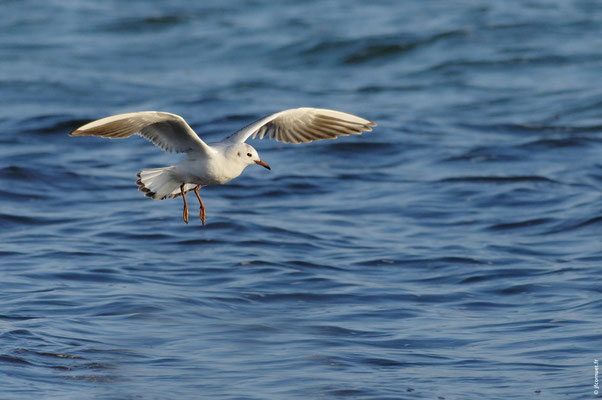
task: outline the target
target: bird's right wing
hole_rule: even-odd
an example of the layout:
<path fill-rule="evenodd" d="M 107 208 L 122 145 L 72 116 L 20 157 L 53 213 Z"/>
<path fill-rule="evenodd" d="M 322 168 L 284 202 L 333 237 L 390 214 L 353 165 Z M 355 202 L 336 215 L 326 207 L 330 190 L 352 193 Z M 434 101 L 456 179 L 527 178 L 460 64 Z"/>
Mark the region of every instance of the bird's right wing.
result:
<path fill-rule="evenodd" d="M 235 142 L 242 143 L 250 137 L 262 139 L 267 136 L 281 142 L 290 143 L 307 143 L 315 140 L 334 139 L 340 136 L 347 136 L 351 134 L 359 135 L 364 131 L 371 131 L 375 123 L 354 115 L 335 110 L 311 108 L 306 107 L 286 110 L 267 116 L 256 121 L 225 138 L 223 142 Z"/>
<path fill-rule="evenodd" d="M 69 136 L 97 136 L 109 138 L 126 138 L 135 134 L 139 134 L 167 152 L 183 152 L 198 151 L 211 154 L 214 150 L 203 142 L 183 118 L 175 114 L 153 111 L 143 111 L 116 115 L 93 121 L 71 132 Z"/>

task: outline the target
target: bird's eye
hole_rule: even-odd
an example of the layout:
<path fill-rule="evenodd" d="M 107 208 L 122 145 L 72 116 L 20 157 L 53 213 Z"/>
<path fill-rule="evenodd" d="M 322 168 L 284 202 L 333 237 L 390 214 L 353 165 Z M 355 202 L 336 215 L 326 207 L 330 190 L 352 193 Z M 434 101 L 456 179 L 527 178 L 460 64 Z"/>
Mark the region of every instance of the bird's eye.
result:
<path fill-rule="evenodd" d="M 252 157 L 252 154 L 251 153 L 247 153 L 248 158 L 249 157 Z"/>

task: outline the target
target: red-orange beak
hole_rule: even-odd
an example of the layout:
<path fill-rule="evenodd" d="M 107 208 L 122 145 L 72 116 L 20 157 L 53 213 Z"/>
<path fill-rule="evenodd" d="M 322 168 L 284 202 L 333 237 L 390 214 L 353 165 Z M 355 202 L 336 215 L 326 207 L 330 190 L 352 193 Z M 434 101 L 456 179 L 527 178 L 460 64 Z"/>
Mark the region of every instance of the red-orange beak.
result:
<path fill-rule="evenodd" d="M 265 162 L 261 161 L 255 161 L 255 163 L 264 167 L 268 169 L 268 170 L 272 170 L 271 169 Z"/>

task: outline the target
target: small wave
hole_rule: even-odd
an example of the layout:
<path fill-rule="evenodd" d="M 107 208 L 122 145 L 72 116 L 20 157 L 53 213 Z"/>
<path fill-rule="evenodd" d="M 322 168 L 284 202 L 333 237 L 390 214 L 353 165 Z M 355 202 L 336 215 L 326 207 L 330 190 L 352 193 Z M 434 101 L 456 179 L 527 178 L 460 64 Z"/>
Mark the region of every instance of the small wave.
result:
<path fill-rule="evenodd" d="M 75 218 L 59 218 L 51 216 L 38 216 L 40 215 L 31 216 L 19 214 L 6 214 L 0 213 L 0 226 L 15 226 L 19 225 L 24 226 L 48 226 L 62 224 L 75 221 Z"/>
<path fill-rule="evenodd" d="M 417 266 L 421 266 L 428 265 L 432 267 L 454 265 L 476 265 L 483 264 L 483 261 L 477 259 L 465 257 L 436 257 L 434 258 L 423 258 L 391 259 L 375 259 L 357 262 L 353 265 L 364 266 L 406 266 L 410 265 Z"/>
<path fill-rule="evenodd" d="M 510 304 L 507 302 L 502 302 L 480 301 L 472 301 L 468 302 L 464 302 L 460 305 L 470 310 L 485 310 L 489 309 L 508 308 L 514 308 L 515 306 L 514 304 Z"/>
<path fill-rule="evenodd" d="M 42 352 L 37 352 L 36 350 L 35 354 L 46 357 L 50 357 L 64 359 L 68 359 L 83 360 L 86 358 L 79 356 L 73 355 L 60 353 Z"/>
<path fill-rule="evenodd" d="M 446 61 L 435 65 L 421 72 L 427 74 L 435 72 L 444 72 L 461 70 L 465 72 L 470 69 L 480 70 L 508 68 L 509 67 L 519 65 L 522 67 L 530 66 L 565 65 L 575 61 L 573 57 L 569 56 L 553 55 L 543 55 L 539 56 L 528 57 L 520 56 L 515 56 L 476 60 L 472 59 L 455 59 L 452 61 Z"/>
<path fill-rule="evenodd" d="M 18 357 L 7 355 L 0 355 L 0 362 L 2 362 L 14 364 L 21 364 L 30 365 L 31 363 L 24 359 L 20 357 Z"/>
<path fill-rule="evenodd" d="M 583 147 L 591 146 L 593 142 L 599 143 L 602 142 L 602 138 L 598 139 L 599 138 L 577 137 L 572 137 L 556 138 L 552 138 L 538 139 L 521 145 L 520 147 L 524 149 L 532 151 L 537 149 L 556 148 L 560 148 Z"/>
<path fill-rule="evenodd" d="M 145 16 L 131 16 L 117 20 L 103 26 L 99 26 L 95 29 L 106 32 L 126 34 L 131 33 L 139 33 L 150 32 L 154 33 L 171 28 L 175 26 L 189 22 L 194 17 L 193 13 L 180 14 L 149 15 Z"/>
<path fill-rule="evenodd" d="M 13 321 L 19 321 L 33 319 L 38 318 L 36 317 L 27 316 L 11 315 L 0 315 L 0 320 Z"/>
<path fill-rule="evenodd" d="M 438 180 L 438 182 L 456 182 L 479 183 L 487 182 L 492 183 L 505 183 L 528 182 L 535 182 L 558 183 L 558 182 L 552 179 L 544 177 L 538 176 L 468 176 L 464 177 L 451 177 Z"/>
<path fill-rule="evenodd" d="M 360 302 L 361 296 L 345 293 L 312 293 L 304 292 L 282 293 L 260 293 L 248 292 L 243 294 L 245 298 L 252 301 L 264 303 L 296 303 L 300 302 L 307 303 L 342 303 L 355 302 Z"/>
<path fill-rule="evenodd" d="M 129 283 L 134 282 L 130 279 L 126 279 L 114 273 L 112 274 L 105 272 L 79 273 L 73 272 L 64 272 L 60 273 L 51 274 L 48 278 L 53 278 L 68 281 L 91 282 L 120 283 Z"/>
<path fill-rule="evenodd" d="M 431 45 L 443 41 L 465 36 L 468 32 L 462 29 L 442 32 L 422 37 L 415 37 L 405 34 L 368 36 L 370 37 L 330 40 L 319 39 L 309 43 L 297 43 L 278 49 L 279 54 L 286 53 L 294 53 L 294 58 L 304 60 L 309 63 L 319 59 L 321 63 L 325 60 L 333 60 L 336 64 L 347 65 L 357 65 L 388 60 Z"/>
<path fill-rule="evenodd" d="M 497 224 L 493 225 L 488 228 L 493 231 L 501 231 L 518 229 L 536 226 L 549 223 L 555 220 L 551 218 L 535 218 L 533 219 L 528 219 L 523 221 Z"/>
<path fill-rule="evenodd" d="M 530 133 L 571 133 L 575 134 L 588 133 L 602 133 L 602 125 L 575 126 L 565 125 L 527 124 L 529 123 L 521 124 L 480 124 L 464 123 L 457 126 L 481 132 L 484 131 L 490 132 L 511 133 L 521 134 Z"/>
<path fill-rule="evenodd" d="M 386 358 L 364 358 L 358 361 L 361 363 L 371 365 L 379 367 L 396 367 L 409 366 L 413 365 L 413 362 L 404 362 Z"/>
<path fill-rule="evenodd" d="M 448 39 L 466 36 L 468 32 L 465 30 L 452 30 L 417 39 L 411 39 L 400 37 L 389 37 L 371 38 L 364 41 L 360 44 L 360 48 L 347 55 L 343 60 L 343 64 L 360 64 L 369 61 L 373 61 L 382 58 L 389 58 L 423 47 Z"/>
<path fill-rule="evenodd" d="M 349 141 L 339 141 L 327 142 L 325 146 L 320 146 L 319 150 L 320 152 L 332 155 L 333 152 L 342 154 L 346 153 L 363 154 L 368 153 L 391 154 L 395 154 L 399 152 L 399 146 L 391 143 L 379 142 L 375 142 L 364 140 L 351 142 Z M 366 135 L 370 135 L 370 132 L 363 134 Z"/>
<path fill-rule="evenodd" d="M 47 115 L 40 115 L 19 122 L 20 132 L 28 134 L 61 134 L 66 135 L 78 127 L 87 123 L 91 120 L 81 119 L 74 119 L 72 116 L 64 114 L 49 114 Z"/>
<path fill-rule="evenodd" d="M 516 146 L 499 146 L 480 146 L 468 149 L 459 154 L 446 157 L 441 160 L 443 162 L 461 162 L 484 163 L 499 163 L 520 161 L 524 160 L 525 155 L 518 151 Z"/>
<path fill-rule="evenodd" d="M 545 285 L 531 284 L 520 284 L 518 285 L 514 285 L 507 287 L 503 288 L 499 288 L 491 290 L 490 293 L 504 296 L 530 293 L 534 293 L 540 291 L 541 289 L 545 289 Z"/>
<path fill-rule="evenodd" d="M 331 325 L 313 325 L 307 327 L 306 330 L 313 335 L 332 337 L 381 337 L 383 334 L 378 334 L 374 332 L 368 331 L 364 331 L 349 329 L 337 326 Z"/>
<path fill-rule="evenodd" d="M 11 165 L 0 169 L 0 178 L 11 180 L 15 180 L 19 181 L 26 180 L 34 180 L 38 178 L 39 174 L 38 170 L 34 168 L 28 168 L 15 165 Z"/>
<path fill-rule="evenodd" d="M 550 234 L 554 234 L 564 232 L 568 232 L 591 226 L 597 226 L 602 224 L 602 216 L 596 216 L 594 217 L 580 220 L 575 222 L 573 221 L 564 222 L 546 232 L 546 233 Z"/>
<path fill-rule="evenodd" d="M 185 240 L 181 240 L 173 242 L 180 245 L 190 246 L 205 245 L 211 245 L 227 243 L 223 240 L 211 239 L 187 239 Z"/>

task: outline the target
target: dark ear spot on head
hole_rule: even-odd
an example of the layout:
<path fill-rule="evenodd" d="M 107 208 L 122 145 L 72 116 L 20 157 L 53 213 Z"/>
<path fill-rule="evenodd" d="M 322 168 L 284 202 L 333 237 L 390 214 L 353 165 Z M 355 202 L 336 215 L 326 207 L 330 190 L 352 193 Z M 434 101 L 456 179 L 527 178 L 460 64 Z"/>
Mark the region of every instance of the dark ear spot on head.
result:
<path fill-rule="evenodd" d="M 240 151 L 239 153 L 238 151 L 237 156 L 239 156 L 240 158 L 241 155 Z"/>

